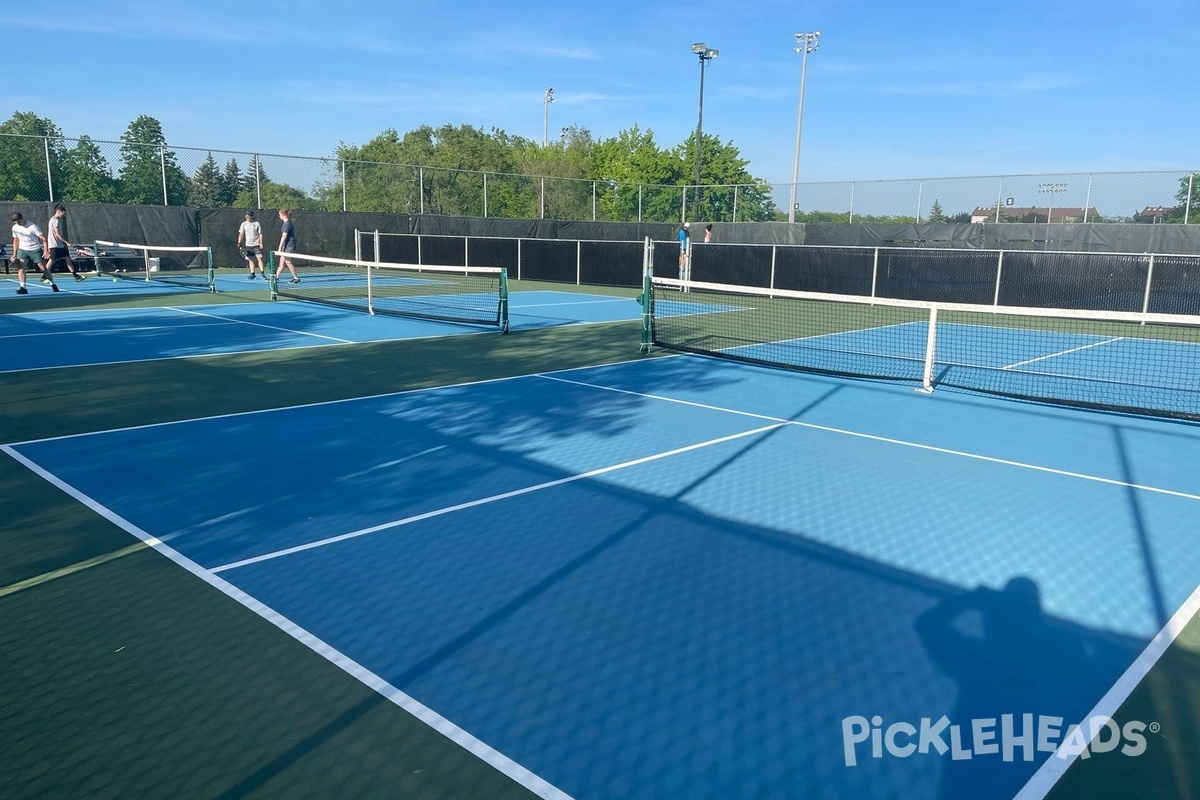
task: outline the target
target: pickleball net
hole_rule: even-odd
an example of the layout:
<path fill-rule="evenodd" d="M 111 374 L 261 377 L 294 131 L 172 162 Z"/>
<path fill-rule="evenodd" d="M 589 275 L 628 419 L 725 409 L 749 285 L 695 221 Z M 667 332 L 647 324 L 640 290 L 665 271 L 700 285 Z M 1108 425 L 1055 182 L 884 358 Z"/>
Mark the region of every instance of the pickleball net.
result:
<path fill-rule="evenodd" d="M 211 248 L 206 246 L 165 246 L 134 244 L 99 240 L 94 242 L 90 249 L 85 248 L 83 253 L 91 257 L 97 274 L 120 278 L 144 280 L 215 291 L 215 273 Z"/>
<path fill-rule="evenodd" d="M 1200 421 L 1200 316 L 942 303 L 765 289 L 647 277 L 645 289 L 645 341 L 664 348 L 774 367 L 836 375 L 915 383 L 925 390 L 948 387 L 1014 398 Z"/>
<path fill-rule="evenodd" d="M 282 258 L 290 259 L 300 281 L 294 282 L 286 266 L 278 278 L 272 278 L 273 296 L 319 303 L 380 314 L 499 327 L 502 333 L 508 331 L 508 294 L 506 269 L 493 267 L 453 267 L 414 265 L 336 258 L 293 253 L 272 252 L 272 275 Z"/>

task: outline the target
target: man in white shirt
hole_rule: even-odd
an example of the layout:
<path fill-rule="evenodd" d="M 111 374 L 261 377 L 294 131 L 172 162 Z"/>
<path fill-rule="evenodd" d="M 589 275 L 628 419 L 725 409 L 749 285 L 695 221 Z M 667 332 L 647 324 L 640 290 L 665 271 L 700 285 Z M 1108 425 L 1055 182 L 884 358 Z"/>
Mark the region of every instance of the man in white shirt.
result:
<path fill-rule="evenodd" d="M 49 285 L 54 292 L 58 292 L 59 288 L 54 282 L 48 266 L 49 249 L 44 235 L 37 225 L 31 222 L 27 223 L 19 212 L 15 212 L 11 215 L 13 236 L 12 245 L 14 254 L 12 261 L 17 264 L 19 285 L 16 294 L 28 294 L 26 286 L 26 265 L 42 273 L 42 282 Z"/>
<path fill-rule="evenodd" d="M 254 280 L 255 276 L 254 266 L 257 259 L 258 275 L 266 279 L 264 272 L 264 262 L 262 250 L 262 233 L 260 223 L 255 220 L 255 215 L 253 211 L 246 211 L 245 220 L 241 225 L 238 233 L 237 246 L 246 260 L 249 271 L 248 279 Z"/>
<path fill-rule="evenodd" d="M 77 282 L 84 280 L 85 276 L 76 267 L 70 255 L 71 244 L 67 239 L 66 220 L 65 222 L 66 210 L 62 203 L 55 203 L 53 216 L 49 220 L 46 236 L 46 242 L 49 254 L 47 268 L 51 273 L 58 264 L 64 261 Z"/>

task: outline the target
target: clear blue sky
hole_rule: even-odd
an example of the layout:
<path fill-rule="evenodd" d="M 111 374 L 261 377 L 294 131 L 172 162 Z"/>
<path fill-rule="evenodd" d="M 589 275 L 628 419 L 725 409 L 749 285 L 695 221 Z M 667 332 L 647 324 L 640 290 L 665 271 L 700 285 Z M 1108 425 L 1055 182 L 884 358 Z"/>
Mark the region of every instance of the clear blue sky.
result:
<path fill-rule="evenodd" d="M 821 29 L 821 48 L 809 60 L 800 181 L 1112 170 L 1195 169 L 1200 105 L 1196 100 L 1200 7 L 1197 0 L 1113 0 L 983 3 L 756 0 L 752 2 L 476 2 L 388 2 L 369 0 L 170 3 L 145 0 L 69 0 L 50 5 L 6 3 L 0 15 L 9 44 L 22 41 L 23 61 L 6 60 L 0 116 L 26 110 L 53 120 L 69 135 L 113 140 L 141 113 L 158 118 L 171 145 L 316 156 L 330 155 L 338 143 L 362 144 L 390 126 L 404 132 L 420 125 L 466 124 L 541 140 L 544 89 L 555 88 L 549 131 L 579 124 L 601 139 L 637 124 L 667 147 L 683 141 L 696 126 L 699 68 L 689 46 L 699 40 L 721 51 L 706 73 L 704 130 L 738 146 L 754 174 L 775 183 L 790 182 L 801 59 L 792 49 L 795 31 Z"/>

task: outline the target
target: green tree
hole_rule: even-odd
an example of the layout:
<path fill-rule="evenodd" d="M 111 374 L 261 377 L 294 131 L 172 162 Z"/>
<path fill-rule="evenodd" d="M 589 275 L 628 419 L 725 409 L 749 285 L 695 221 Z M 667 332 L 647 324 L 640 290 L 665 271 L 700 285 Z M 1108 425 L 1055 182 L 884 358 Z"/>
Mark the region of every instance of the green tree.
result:
<path fill-rule="evenodd" d="M 258 155 L 256 154 L 251 156 L 245 172 L 241 176 L 239 184 L 239 192 L 247 192 L 257 200 L 258 191 L 268 183 L 269 179 Z M 234 204 L 241 206 L 241 201 Z"/>
<path fill-rule="evenodd" d="M 164 179 L 166 184 L 166 200 L 168 205 L 183 205 L 188 198 L 188 178 L 176 162 L 174 152 L 167 150 L 161 124 L 155 118 L 143 115 L 133 121 L 122 135 L 120 150 L 123 164 L 120 173 L 121 198 L 123 202 L 133 204 L 162 205 L 164 197 Z"/>
<path fill-rule="evenodd" d="M 230 207 L 234 205 L 242 185 L 242 175 L 236 159 L 230 158 L 224 166 L 218 186 L 217 200 L 220 207 Z"/>
<path fill-rule="evenodd" d="M 1180 178 L 1180 187 L 1176 195 L 1177 204 L 1174 210 L 1165 216 L 1164 221 L 1174 223 L 1183 223 L 1186 218 L 1189 223 L 1200 222 L 1200 173 L 1191 173 Z"/>
<path fill-rule="evenodd" d="M 944 213 L 939 200 L 935 199 L 930 209 L 927 221 L 932 222 L 946 222 L 947 220 L 946 216 Z"/>
<path fill-rule="evenodd" d="M 210 150 L 205 159 L 192 177 L 188 203 L 193 206 L 204 207 L 215 207 L 220 205 L 219 200 L 222 188 L 222 175 L 213 154 Z"/>
<path fill-rule="evenodd" d="M 98 147 L 90 137 L 84 135 L 77 140 L 75 146 L 66 152 L 64 160 L 64 179 L 62 193 L 64 199 L 76 202 L 99 203 L 117 203 L 119 196 L 119 187 L 117 181 L 113 178 L 111 168 Z"/>
<path fill-rule="evenodd" d="M 287 184 L 267 181 L 261 184 L 261 207 L 271 209 L 285 208 L 294 209 L 319 209 L 323 207 L 320 201 L 310 197 L 303 191 Z M 253 190 L 243 190 L 237 197 L 234 205 L 238 207 L 254 208 L 258 206 L 258 189 Z"/>
<path fill-rule="evenodd" d="M 678 221 L 681 213 L 681 192 L 673 190 L 663 191 L 658 187 L 678 185 L 684 180 L 681 166 L 671 153 L 656 144 L 652 130 L 642 131 L 636 125 L 598 143 L 591 149 L 591 173 L 614 182 L 600 199 L 601 215 L 604 219 L 637 220 L 640 207 L 642 220 Z"/>
<path fill-rule="evenodd" d="M 37 201 L 50 200 L 50 185 L 47 175 L 47 146 L 49 150 L 50 172 L 57 193 L 62 177 L 62 163 L 65 151 L 61 131 L 51 120 L 39 117 L 31 112 L 15 112 L 12 117 L 0 124 L 0 135 L 0 199 Z"/>
<path fill-rule="evenodd" d="M 746 168 L 749 162 L 741 157 L 738 148 L 731 143 L 723 143 L 717 135 L 707 134 L 703 138 L 701 166 L 701 186 L 720 186 L 717 190 L 701 188 L 699 205 L 690 207 L 687 215 L 690 219 L 712 221 L 732 221 L 735 198 L 734 190 L 726 187 L 739 186 L 736 198 L 738 220 L 766 221 L 774 218 L 777 210 L 771 195 L 771 186 L 750 174 Z M 674 150 L 681 172 L 688 177 L 680 183 L 692 184 L 695 179 L 696 138 L 694 134 Z M 694 192 L 689 192 L 689 201 L 693 203 Z"/>

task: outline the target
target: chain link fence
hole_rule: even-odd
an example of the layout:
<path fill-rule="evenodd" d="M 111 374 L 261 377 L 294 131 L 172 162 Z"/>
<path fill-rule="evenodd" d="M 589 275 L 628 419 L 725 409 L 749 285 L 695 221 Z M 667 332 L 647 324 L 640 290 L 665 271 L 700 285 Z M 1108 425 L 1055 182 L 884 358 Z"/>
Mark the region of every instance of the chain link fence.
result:
<path fill-rule="evenodd" d="M 326 210 L 507 218 L 639 222 L 675 222 L 686 219 L 722 222 L 787 220 L 791 185 L 760 183 L 731 186 L 672 186 L 449 169 L 436 167 L 94 140 L 0 134 L 0 200 L 57 201 Z M 1111 172 L 798 183 L 793 217 L 799 222 L 1097 222 L 1194 223 L 1200 221 L 1200 171 Z"/>

